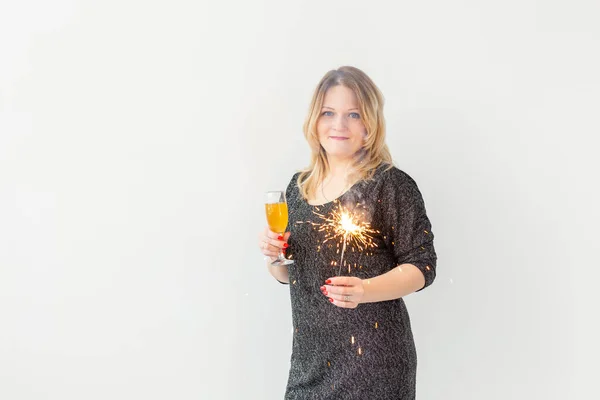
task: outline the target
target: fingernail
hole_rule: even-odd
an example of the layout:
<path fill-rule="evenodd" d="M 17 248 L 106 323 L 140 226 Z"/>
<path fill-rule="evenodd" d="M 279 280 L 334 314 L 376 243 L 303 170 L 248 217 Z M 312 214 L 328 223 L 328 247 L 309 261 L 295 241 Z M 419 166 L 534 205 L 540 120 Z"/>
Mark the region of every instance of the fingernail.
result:
<path fill-rule="evenodd" d="M 284 237 L 281 235 L 279 235 L 277 239 L 281 241 L 282 240 L 284 240 Z"/>
<path fill-rule="evenodd" d="M 327 284 L 331 284 L 331 280 L 329 279 L 324 282 Z"/>
<path fill-rule="evenodd" d="M 334 300 L 331 298 L 329 298 L 329 300 L 332 304 Z"/>
<path fill-rule="evenodd" d="M 325 286 L 321 286 L 320 288 L 322 291 L 326 290 Z"/>
<path fill-rule="evenodd" d="M 327 293 L 329 292 L 325 291 L 322 293 L 327 296 L 329 294 Z"/>
<path fill-rule="evenodd" d="M 289 247 L 288 243 L 284 243 L 283 246 L 284 249 Z"/>

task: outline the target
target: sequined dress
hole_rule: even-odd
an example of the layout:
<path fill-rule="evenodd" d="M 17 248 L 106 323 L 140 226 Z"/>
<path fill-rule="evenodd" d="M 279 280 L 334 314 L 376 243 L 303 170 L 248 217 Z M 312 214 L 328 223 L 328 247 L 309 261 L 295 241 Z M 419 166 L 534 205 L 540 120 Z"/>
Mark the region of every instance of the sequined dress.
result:
<path fill-rule="evenodd" d="M 290 180 L 286 193 L 288 203 L 290 236 L 287 256 L 296 262 L 288 267 L 293 325 L 293 347 L 285 399 L 295 400 L 316 399 L 363 400 L 415 400 L 417 356 L 408 312 L 403 299 L 358 305 L 355 309 L 340 308 L 330 303 L 320 290 L 326 279 L 337 275 L 340 268 L 340 256 L 337 243 L 333 241 L 323 244 L 326 232 L 319 232 L 318 225 L 324 221 L 318 214 L 326 216 L 342 205 L 371 223 L 371 228 L 379 232 L 372 235 L 375 246 L 363 251 L 346 249 L 340 275 L 366 279 L 378 276 L 391 270 L 405 263 L 413 264 L 424 273 L 425 285 L 422 290 L 435 280 L 436 255 L 433 244 L 433 235 L 422 196 L 415 182 L 409 175 L 395 167 L 388 168 L 382 164 L 376 171 L 371 180 L 359 182 L 333 202 L 318 206 L 310 205 L 302 196 L 296 184 L 297 174 Z"/>

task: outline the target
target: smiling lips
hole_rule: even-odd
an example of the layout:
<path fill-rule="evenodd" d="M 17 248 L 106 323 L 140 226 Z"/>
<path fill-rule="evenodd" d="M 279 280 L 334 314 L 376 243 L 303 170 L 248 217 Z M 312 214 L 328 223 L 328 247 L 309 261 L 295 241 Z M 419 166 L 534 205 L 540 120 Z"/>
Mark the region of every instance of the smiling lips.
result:
<path fill-rule="evenodd" d="M 335 140 L 345 140 L 349 139 L 347 137 L 337 136 L 331 136 L 328 138 Z"/>

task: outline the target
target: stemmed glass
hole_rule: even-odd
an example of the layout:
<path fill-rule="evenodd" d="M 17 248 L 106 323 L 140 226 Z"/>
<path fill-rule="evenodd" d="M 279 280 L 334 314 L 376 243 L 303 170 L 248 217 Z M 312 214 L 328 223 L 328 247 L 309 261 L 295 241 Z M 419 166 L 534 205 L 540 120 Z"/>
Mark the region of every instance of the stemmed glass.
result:
<path fill-rule="evenodd" d="M 265 207 L 267 220 L 270 230 L 277 233 L 282 236 L 284 235 L 288 222 L 288 209 L 284 191 L 270 191 L 265 193 Z M 295 262 L 292 260 L 286 259 L 282 249 L 277 258 L 271 265 L 278 266 L 288 265 Z"/>

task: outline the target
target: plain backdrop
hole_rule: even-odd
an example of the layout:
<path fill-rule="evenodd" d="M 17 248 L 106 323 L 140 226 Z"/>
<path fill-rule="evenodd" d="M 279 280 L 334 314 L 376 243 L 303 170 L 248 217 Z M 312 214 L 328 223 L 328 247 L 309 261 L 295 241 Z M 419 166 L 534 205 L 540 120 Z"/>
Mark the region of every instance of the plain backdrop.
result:
<path fill-rule="evenodd" d="M 269 276 L 257 245 L 257 234 L 265 225 L 263 191 L 285 188 L 292 174 L 308 164 L 310 154 L 301 129 L 315 85 L 327 71 L 348 64 L 362 69 L 377 83 L 386 98 L 387 140 L 397 166 L 415 179 L 424 197 L 438 252 L 437 280 L 427 290 L 406 297 L 418 352 L 418 400 L 598 399 L 598 270 L 600 90 L 600 4 L 596 1 L 296 1 L 62 1 L 27 1 L 0 2 L 0 398 L 8 400 L 59 399 L 282 399 L 288 374 L 292 338 L 289 291 Z"/>

